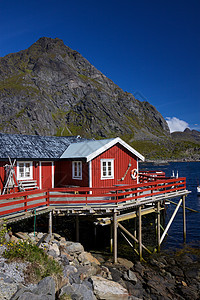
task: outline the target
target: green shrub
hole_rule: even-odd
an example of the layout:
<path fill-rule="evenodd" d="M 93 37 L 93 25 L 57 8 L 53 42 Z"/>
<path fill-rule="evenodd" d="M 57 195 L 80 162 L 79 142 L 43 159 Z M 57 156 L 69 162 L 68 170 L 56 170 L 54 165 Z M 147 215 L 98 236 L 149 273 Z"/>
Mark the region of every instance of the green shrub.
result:
<path fill-rule="evenodd" d="M 19 241 L 19 243 L 13 243 L 11 242 L 7 244 L 7 249 L 4 253 L 4 257 L 8 259 L 10 261 L 19 260 L 24 262 L 26 261 L 31 263 L 27 269 L 29 279 L 28 281 L 37 281 L 48 276 L 50 276 L 62 273 L 62 269 L 58 262 L 48 257 L 48 256 L 44 251 L 44 250 L 39 248 L 35 245 L 28 241 Z"/>
<path fill-rule="evenodd" d="M 0 223 L 0 244 L 6 243 L 5 242 L 5 237 L 6 233 L 7 233 L 12 229 L 8 228 L 10 229 L 7 229 L 7 225 L 5 220 L 4 223 Z"/>

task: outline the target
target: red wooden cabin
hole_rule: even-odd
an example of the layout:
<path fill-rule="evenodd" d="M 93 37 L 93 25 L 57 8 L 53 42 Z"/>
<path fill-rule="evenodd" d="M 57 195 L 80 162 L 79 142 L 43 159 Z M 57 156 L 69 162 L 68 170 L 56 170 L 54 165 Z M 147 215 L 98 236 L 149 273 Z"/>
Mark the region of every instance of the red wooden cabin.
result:
<path fill-rule="evenodd" d="M 16 176 L 18 182 L 22 182 L 27 189 L 34 188 L 48 188 L 73 186 L 88 187 L 107 187 L 133 184 L 138 182 L 138 160 L 144 161 L 144 157 L 120 138 L 97 140 L 90 140 L 77 137 L 45 137 L 39 136 L 17 135 L 4 134 L 0 133 L 0 187 L 2 192 L 6 179 L 5 165 L 9 163 L 8 156 L 14 162 L 15 160 L 14 168 Z M 16 179 L 14 184 L 17 185 Z"/>

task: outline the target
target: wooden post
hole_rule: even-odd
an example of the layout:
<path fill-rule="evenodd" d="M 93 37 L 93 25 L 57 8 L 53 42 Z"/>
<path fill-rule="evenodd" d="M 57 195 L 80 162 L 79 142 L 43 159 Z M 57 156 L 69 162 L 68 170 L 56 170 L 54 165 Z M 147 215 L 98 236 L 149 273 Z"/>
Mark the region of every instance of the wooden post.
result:
<path fill-rule="evenodd" d="M 160 251 L 160 201 L 158 201 L 157 204 L 157 249 L 159 253 Z"/>
<path fill-rule="evenodd" d="M 113 214 L 113 226 L 114 240 L 113 251 L 114 249 L 113 254 L 113 259 L 114 263 L 117 263 L 117 214 L 115 211 Z"/>
<path fill-rule="evenodd" d="M 185 200 L 186 196 L 183 196 L 182 202 L 183 206 L 183 242 L 186 243 L 186 214 L 185 207 L 186 209 L 185 204 Z"/>
<path fill-rule="evenodd" d="M 77 214 L 76 217 L 76 241 L 79 242 L 79 218 Z"/>
<path fill-rule="evenodd" d="M 52 235 L 52 211 L 50 211 L 49 214 L 49 234 Z"/>
<path fill-rule="evenodd" d="M 137 238 L 137 219 L 135 216 L 134 221 L 134 237 Z M 136 249 L 136 242 L 134 239 L 134 246 Z"/>
<path fill-rule="evenodd" d="M 113 250 L 113 225 L 111 222 L 110 227 L 110 251 L 112 254 Z"/>
<path fill-rule="evenodd" d="M 141 206 L 139 206 L 138 211 L 138 219 L 139 217 L 138 224 L 139 228 L 138 229 L 138 234 L 139 250 L 139 258 L 141 262 L 142 258 L 142 225 L 141 210 Z"/>

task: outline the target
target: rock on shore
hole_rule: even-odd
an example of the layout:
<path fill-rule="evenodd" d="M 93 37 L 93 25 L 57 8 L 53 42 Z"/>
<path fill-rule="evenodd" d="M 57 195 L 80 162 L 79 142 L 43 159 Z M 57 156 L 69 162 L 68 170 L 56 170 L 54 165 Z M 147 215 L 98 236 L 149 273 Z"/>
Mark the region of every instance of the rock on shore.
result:
<path fill-rule="evenodd" d="M 162 254 L 151 257 L 147 263 L 135 262 L 135 263 L 119 257 L 117 264 L 113 264 L 111 259 L 106 261 L 102 256 L 98 255 L 95 258 L 91 253 L 84 251 L 84 247 L 80 243 L 68 241 L 64 238 L 57 234 L 52 235 L 41 233 L 24 233 L 20 232 L 10 238 L 14 241 L 23 240 L 30 240 L 41 248 L 45 249 L 46 253 L 53 259 L 59 262 L 63 270 L 62 278 L 59 279 L 48 276 L 36 284 L 29 283 L 25 282 L 24 273 L 29 263 L 22 263 L 16 262 L 8 264 L 2 254 L 6 247 L 5 245 L 0 246 L 0 300 L 6 300 L 10 299 L 15 300 L 47 300 L 68 300 L 72 299 L 79 300 L 97 300 L 95 299 L 110 300 L 120 299 L 124 300 L 155 299 L 161 300 L 166 299 L 181 299 L 196 300 L 200 298 L 200 256 L 198 251 L 181 251 L 175 254 Z"/>

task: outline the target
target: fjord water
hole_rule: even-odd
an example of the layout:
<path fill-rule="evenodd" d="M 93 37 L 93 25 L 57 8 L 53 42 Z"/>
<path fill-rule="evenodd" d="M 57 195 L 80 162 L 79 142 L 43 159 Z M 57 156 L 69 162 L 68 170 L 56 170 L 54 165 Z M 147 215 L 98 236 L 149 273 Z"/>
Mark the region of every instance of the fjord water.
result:
<path fill-rule="evenodd" d="M 186 182 L 187 190 L 192 191 L 186 198 L 186 206 L 193 209 L 198 211 L 199 213 L 195 213 L 188 210 L 186 210 L 186 222 L 187 238 L 186 242 L 190 245 L 196 247 L 200 246 L 200 196 L 197 195 L 197 185 L 200 184 L 200 162 L 171 162 L 167 164 L 163 164 L 140 163 L 140 170 L 160 170 L 165 172 L 167 176 L 171 176 L 174 170 L 175 176 L 176 176 L 178 170 L 179 177 L 186 177 Z M 182 247 L 183 239 L 183 225 L 182 208 L 180 208 L 168 232 L 168 235 L 163 243 L 162 248 L 165 249 L 173 249 L 177 248 Z M 176 206 L 172 204 L 167 206 L 166 215 L 166 225 L 170 218 Z M 178 198 L 173 202 L 178 202 L 179 198 Z"/>

